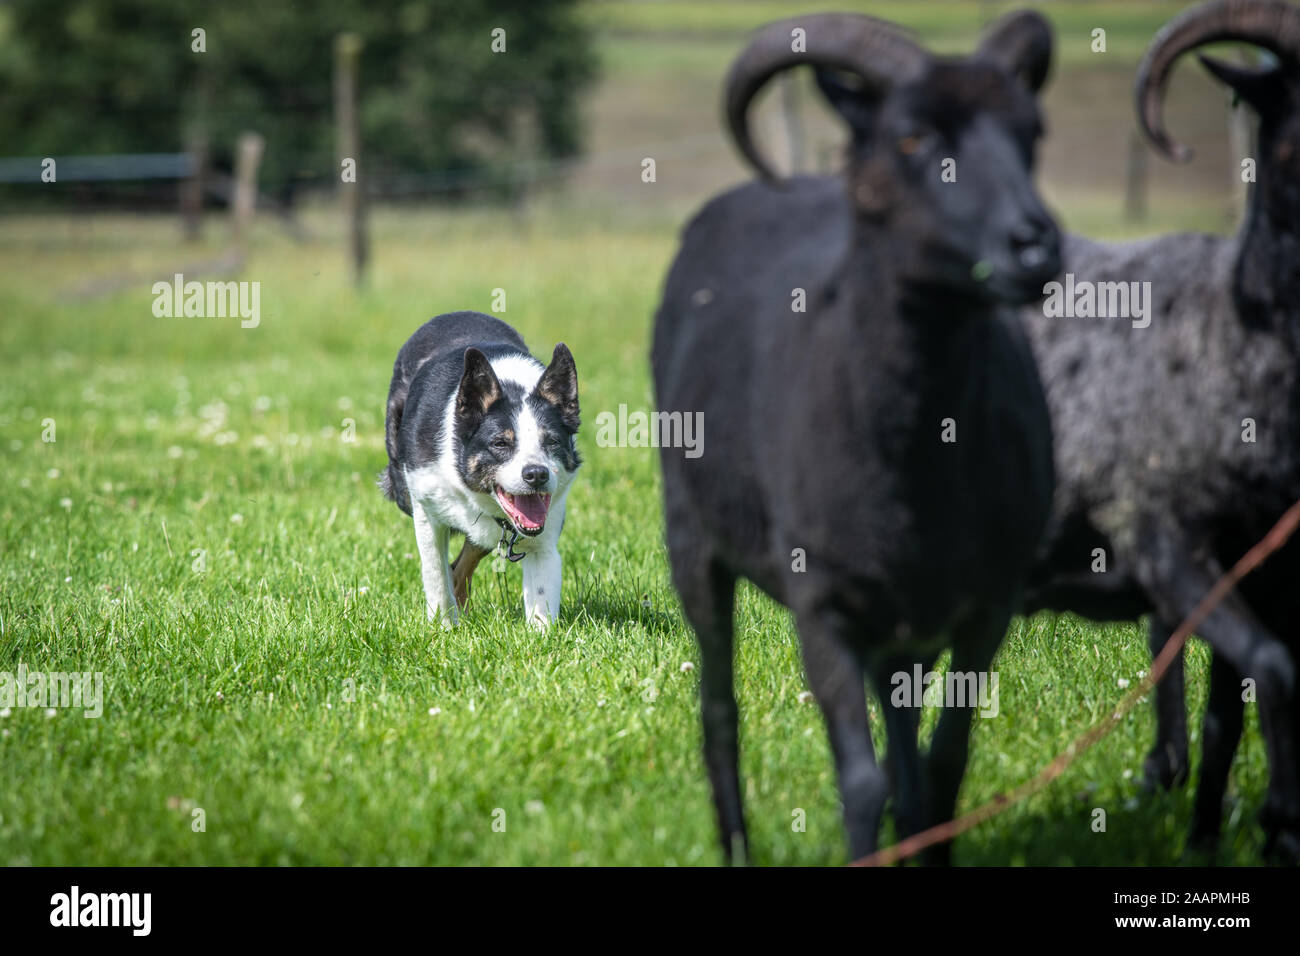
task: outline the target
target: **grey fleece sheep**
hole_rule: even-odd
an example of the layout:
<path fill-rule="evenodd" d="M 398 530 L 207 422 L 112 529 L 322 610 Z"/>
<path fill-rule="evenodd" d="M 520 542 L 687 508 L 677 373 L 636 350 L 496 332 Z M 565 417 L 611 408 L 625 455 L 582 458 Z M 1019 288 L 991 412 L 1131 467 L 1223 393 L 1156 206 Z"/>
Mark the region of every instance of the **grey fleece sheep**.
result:
<path fill-rule="evenodd" d="M 1220 1 L 1189 10 L 1169 23 L 1153 42 L 1139 71 L 1137 97 L 1142 126 L 1165 155 L 1182 160 L 1191 155 L 1165 134 L 1159 114 L 1164 84 L 1176 58 L 1205 43 L 1238 38 L 1276 53 L 1277 67 L 1253 72 L 1202 59 L 1215 75 L 1233 88 L 1261 117 L 1257 177 L 1245 223 L 1237 236 L 1176 235 L 1123 244 L 1101 244 L 1070 236 L 1064 246 L 1065 269 L 1078 283 L 1150 283 L 1149 326 L 1119 318 L 1047 318 L 1042 306 L 1025 312 L 1053 414 L 1058 480 L 1049 548 L 1030 580 L 1026 609 L 1061 608 L 1099 619 L 1123 619 L 1151 612 L 1150 644 L 1155 651 L 1213 584 L 1300 495 L 1300 113 L 1297 98 L 1300 10 L 1281 2 Z M 1241 730 L 1244 690 L 1255 692 L 1271 769 L 1263 820 L 1269 852 L 1293 860 L 1300 856 L 1300 762 L 1297 758 L 1296 654 L 1300 623 L 1300 543 L 1292 542 L 1224 602 L 1198 630 L 1215 652 L 1204 732 L 1204 758 L 1191 839 L 1210 846 L 1218 835 L 1226 777 Z M 1187 749 L 1181 666 L 1156 691 L 1160 738 L 1146 761 L 1149 779 L 1169 786 L 1186 775 Z M 1093 567 L 1098 547 L 1105 553 L 1105 573 Z"/>

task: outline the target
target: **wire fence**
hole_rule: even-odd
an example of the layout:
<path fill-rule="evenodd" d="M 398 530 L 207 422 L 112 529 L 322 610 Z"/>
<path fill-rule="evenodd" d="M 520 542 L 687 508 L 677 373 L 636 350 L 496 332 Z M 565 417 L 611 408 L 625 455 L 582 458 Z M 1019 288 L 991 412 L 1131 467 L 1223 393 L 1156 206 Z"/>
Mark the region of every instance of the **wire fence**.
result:
<path fill-rule="evenodd" d="M 470 193 L 508 187 L 532 187 L 559 183 L 579 173 L 596 174 L 626 169 L 630 178 L 639 177 L 641 160 L 652 157 L 657 163 L 669 163 L 706 156 L 717 158 L 732 155 L 725 141 L 714 131 L 657 142 L 564 158 L 531 158 L 496 163 L 485 168 L 434 170 L 425 173 L 389 172 L 380 167 L 368 181 L 369 193 L 383 197 L 433 196 Z M 58 182 L 141 182 L 185 179 L 195 174 L 194 158 L 184 153 L 151 153 L 80 156 L 55 156 Z M 47 157 L 0 157 L 0 184 L 23 185 L 44 183 L 42 176 Z M 298 182 L 304 187 L 333 190 L 338 180 L 333 171 L 301 175 Z"/>

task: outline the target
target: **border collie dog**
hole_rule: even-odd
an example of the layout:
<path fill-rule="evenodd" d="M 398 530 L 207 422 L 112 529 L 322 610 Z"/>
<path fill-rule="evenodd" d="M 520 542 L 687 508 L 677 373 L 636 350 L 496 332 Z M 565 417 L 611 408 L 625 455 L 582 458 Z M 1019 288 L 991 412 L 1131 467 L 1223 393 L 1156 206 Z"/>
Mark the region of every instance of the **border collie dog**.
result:
<path fill-rule="evenodd" d="M 413 519 L 429 619 L 451 628 L 469 597 L 471 577 L 479 561 L 501 543 L 511 560 L 522 561 L 525 616 L 531 625 L 544 629 L 557 619 L 560 610 L 561 560 L 556 546 L 564 521 L 566 495 L 581 461 L 574 440 L 580 424 L 577 377 L 573 356 L 562 342 L 556 346 L 549 367 L 534 358 L 517 332 L 499 319 L 464 310 L 437 316 L 419 328 L 398 352 L 387 403 L 386 442 L 389 466 L 380 476 L 380 489 Z M 464 548 L 454 563 L 448 564 L 448 537 L 452 530 L 465 534 Z"/>

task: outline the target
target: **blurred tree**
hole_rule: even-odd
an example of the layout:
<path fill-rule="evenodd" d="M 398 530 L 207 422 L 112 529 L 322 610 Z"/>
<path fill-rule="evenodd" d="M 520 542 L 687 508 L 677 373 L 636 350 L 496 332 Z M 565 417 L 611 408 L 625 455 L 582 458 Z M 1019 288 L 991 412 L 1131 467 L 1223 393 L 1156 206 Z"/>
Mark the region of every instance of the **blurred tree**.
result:
<path fill-rule="evenodd" d="M 236 0 L 200 4 L 188 0 L 11 0 L 0 8 L 0 140 L 5 154 L 24 156 L 179 151 L 194 123 L 206 128 L 218 165 L 228 164 L 239 132 L 254 129 L 267 139 L 261 182 L 266 189 L 283 190 L 297 183 L 337 183 L 331 91 L 334 37 L 345 30 L 364 39 L 361 65 L 362 169 L 370 191 L 391 194 L 406 177 L 480 172 L 513 160 L 573 156 L 581 144 L 577 97 L 594 75 L 595 60 L 588 32 L 574 12 L 575 0 L 329 0 L 325 3 Z M 200 53 L 194 30 L 203 30 Z"/>

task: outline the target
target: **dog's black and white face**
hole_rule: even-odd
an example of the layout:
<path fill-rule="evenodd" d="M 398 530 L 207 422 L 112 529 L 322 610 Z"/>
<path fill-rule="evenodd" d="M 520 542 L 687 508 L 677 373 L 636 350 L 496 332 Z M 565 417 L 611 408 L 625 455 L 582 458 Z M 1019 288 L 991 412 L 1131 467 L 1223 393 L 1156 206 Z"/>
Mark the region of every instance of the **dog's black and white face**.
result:
<path fill-rule="evenodd" d="M 580 463 L 574 439 L 580 423 L 576 368 L 570 350 L 562 343 L 556 346 L 550 366 L 537 378 L 537 364 L 521 356 L 496 360 L 496 368 L 478 348 L 465 350 L 464 371 L 454 400 L 456 469 L 464 484 L 479 496 L 485 512 L 508 520 L 519 533 L 535 537 L 544 531 L 552 497 L 567 487 Z"/>

